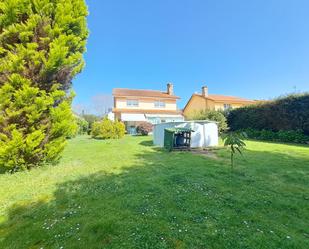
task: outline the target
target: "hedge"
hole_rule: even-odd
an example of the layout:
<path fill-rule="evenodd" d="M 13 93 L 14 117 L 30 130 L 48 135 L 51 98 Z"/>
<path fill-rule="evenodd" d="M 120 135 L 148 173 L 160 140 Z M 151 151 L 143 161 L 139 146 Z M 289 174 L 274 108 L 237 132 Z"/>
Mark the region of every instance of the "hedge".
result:
<path fill-rule="evenodd" d="M 304 94 L 291 95 L 279 98 L 275 100 L 258 103 L 258 104 L 232 110 L 231 110 L 227 118 L 228 124 L 232 131 L 247 129 L 252 129 L 260 131 L 264 130 L 276 132 L 283 131 L 298 131 L 302 132 L 306 135 L 309 135 L 309 93 Z"/>
<path fill-rule="evenodd" d="M 301 130 L 291 131 L 280 131 L 276 132 L 268 130 L 264 130 L 247 129 L 243 130 L 242 131 L 246 133 L 248 138 L 259 140 L 270 141 L 282 142 L 295 143 L 308 144 L 309 142 L 309 136 L 305 135 Z"/>

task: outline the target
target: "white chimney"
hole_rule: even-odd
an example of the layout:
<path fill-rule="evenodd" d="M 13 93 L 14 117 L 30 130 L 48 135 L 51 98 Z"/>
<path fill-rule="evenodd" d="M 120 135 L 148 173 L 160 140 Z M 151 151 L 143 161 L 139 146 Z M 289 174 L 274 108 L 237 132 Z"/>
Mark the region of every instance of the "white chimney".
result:
<path fill-rule="evenodd" d="M 173 84 L 172 83 L 168 83 L 167 86 L 167 92 L 169 95 L 173 95 L 174 94 L 173 89 Z"/>
<path fill-rule="evenodd" d="M 202 96 L 207 97 L 208 97 L 208 87 L 207 86 L 203 86 L 202 89 Z"/>

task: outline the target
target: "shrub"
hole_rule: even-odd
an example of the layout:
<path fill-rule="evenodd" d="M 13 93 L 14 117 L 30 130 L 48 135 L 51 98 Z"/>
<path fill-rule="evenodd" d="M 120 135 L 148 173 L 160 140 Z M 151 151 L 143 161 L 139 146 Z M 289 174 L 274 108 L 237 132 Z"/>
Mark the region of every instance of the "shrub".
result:
<path fill-rule="evenodd" d="M 46 162 L 55 162 L 59 157 L 65 145 L 66 138 L 74 133 L 76 125 L 71 109 L 71 103 L 73 95 L 69 93 L 72 78 L 81 71 L 84 63 L 82 58 L 88 33 L 86 23 L 87 10 L 84 0 L 73 0 L 69 1 L 55 0 L 34 1 L 30 0 L 2 0 L 0 4 L 0 28 L 1 32 L 0 39 L 0 168 L 13 171 L 30 168 Z"/>
<path fill-rule="evenodd" d="M 231 168 L 233 169 L 234 165 L 234 156 L 237 152 L 242 155 L 242 151 L 243 149 L 246 145 L 244 141 L 244 140 L 247 136 L 246 133 L 242 132 L 228 132 L 230 133 L 223 134 L 222 139 L 223 137 L 224 145 L 224 146 L 228 147 L 230 151 Z"/>
<path fill-rule="evenodd" d="M 93 123 L 91 134 L 93 138 L 104 139 L 118 139 L 123 137 L 125 133 L 125 125 L 121 122 L 118 121 L 114 122 L 108 119 L 109 118 L 105 118 L 101 121 L 98 121 Z"/>
<path fill-rule="evenodd" d="M 188 120 L 209 120 L 218 122 L 219 130 L 220 134 L 228 129 L 227 122 L 226 118 L 222 112 L 213 110 L 205 109 L 205 110 L 194 112 L 187 117 Z"/>
<path fill-rule="evenodd" d="M 228 116 L 228 124 L 231 130 L 239 130 L 251 128 L 257 130 L 268 130 L 277 132 L 282 131 L 296 131 L 301 130 L 304 134 L 309 135 L 309 94 L 299 94 L 297 95 L 292 95 L 261 103 L 241 108 L 231 110 Z"/>
<path fill-rule="evenodd" d="M 248 138 L 260 140 L 271 141 L 283 142 L 298 143 L 302 143 L 304 144 L 309 143 L 309 136 L 305 135 L 301 130 L 293 131 L 280 131 L 276 132 L 268 130 L 261 130 L 261 131 L 253 129 L 244 129 L 246 130 L 241 130 L 243 131 L 247 134 Z"/>
<path fill-rule="evenodd" d="M 122 122 L 120 122 L 116 120 L 114 124 L 115 126 L 115 128 L 116 138 L 120 138 L 124 137 L 126 131 L 125 126 L 126 125 Z"/>
<path fill-rule="evenodd" d="M 83 118 L 88 122 L 88 130 L 87 132 L 90 136 L 91 132 L 93 123 L 97 121 L 100 121 L 101 118 L 98 116 L 91 114 L 83 114 L 82 117 Z"/>
<path fill-rule="evenodd" d="M 153 131 L 153 125 L 151 123 L 147 122 L 143 122 L 139 124 L 136 129 L 137 133 L 141 135 L 146 136 L 151 132 Z"/>
<path fill-rule="evenodd" d="M 88 133 L 89 125 L 87 121 L 83 118 L 79 116 L 76 116 L 76 122 L 78 127 L 77 132 L 78 136 L 79 135 L 87 134 Z"/>

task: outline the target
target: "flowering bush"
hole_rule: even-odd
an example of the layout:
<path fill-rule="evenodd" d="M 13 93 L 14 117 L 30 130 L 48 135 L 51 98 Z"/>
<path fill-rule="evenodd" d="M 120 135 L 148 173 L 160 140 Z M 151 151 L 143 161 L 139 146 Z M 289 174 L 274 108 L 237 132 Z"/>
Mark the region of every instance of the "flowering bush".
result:
<path fill-rule="evenodd" d="M 140 123 L 137 127 L 137 129 L 136 129 L 138 134 L 145 136 L 146 136 L 151 132 L 152 132 L 153 129 L 153 125 L 151 123 L 145 122 Z"/>

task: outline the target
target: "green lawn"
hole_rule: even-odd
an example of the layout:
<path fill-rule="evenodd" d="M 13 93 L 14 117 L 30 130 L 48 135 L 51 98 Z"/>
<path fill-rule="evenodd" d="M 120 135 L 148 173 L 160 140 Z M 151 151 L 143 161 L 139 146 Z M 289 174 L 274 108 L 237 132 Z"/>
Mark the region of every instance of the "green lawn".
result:
<path fill-rule="evenodd" d="M 0 175 L 0 249 L 43 248 L 79 248 L 83 249 L 110 248 L 200 248 L 235 248 L 309 248 L 309 147 L 247 141 L 248 146 L 243 158 L 237 157 L 235 169 L 232 173 L 229 164 L 229 155 L 225 149 L 217 150 L 217 160 L 185 152 L 169 153 L 151 146 L 151 137 L 127 137 L 123 139 L 110 141 L 94 140 L 87 137 L 79 137 L 70 141 L 62 160 L 57 166 L 47 166 L 27 172 L 23 172 L 12 175 Z"/>

